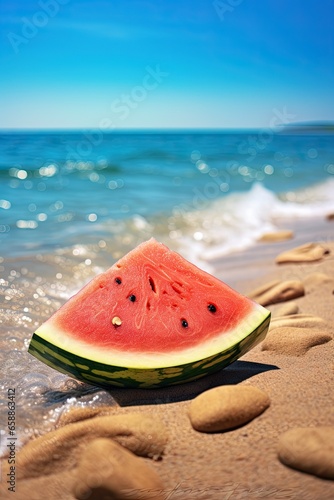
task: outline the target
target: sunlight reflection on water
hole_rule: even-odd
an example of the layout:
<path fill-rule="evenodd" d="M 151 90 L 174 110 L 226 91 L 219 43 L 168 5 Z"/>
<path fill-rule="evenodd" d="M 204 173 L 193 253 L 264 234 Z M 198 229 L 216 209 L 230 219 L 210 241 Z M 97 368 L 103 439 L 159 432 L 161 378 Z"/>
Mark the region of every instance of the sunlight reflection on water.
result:
<path fill-rule="evenodd" d="M 87 255 L 94 256 L 87 250 L 78 257 L 72 250 L 61 256 L 39 256 L 26 258 L 23 266 L 21 260 L 3 259 L 3 270 L 0 282 L 0 299 L 3 303 L 0 321 L 1 330 L 0 349 L 1 383 L 0 390 L 0 420 L 6 422 L 8 408 L 6 397 L 8 389 L 15 389 L 16 413 L 16 433 L 18 437 L 18 447 L 31 435 L 36 436 L 52 429 L 60 414 L 69 407 L 105 404 L 113 404 L 113 399 L 110 394 L 103 390 L 77 381 L 59 373 L 36 359 L 27 352 L 32 333 L 44 321 L 75 291 L 74 287 L 79 288 L 97 272 L 96 266 L 86 265 Z M 4 455 L 7 451 L 4 446 L 0 451 Z M 77 282 L 73 281 L 73 276 L 77 276 Z M 91 393 L 96 393 L 93 399 Z"/>

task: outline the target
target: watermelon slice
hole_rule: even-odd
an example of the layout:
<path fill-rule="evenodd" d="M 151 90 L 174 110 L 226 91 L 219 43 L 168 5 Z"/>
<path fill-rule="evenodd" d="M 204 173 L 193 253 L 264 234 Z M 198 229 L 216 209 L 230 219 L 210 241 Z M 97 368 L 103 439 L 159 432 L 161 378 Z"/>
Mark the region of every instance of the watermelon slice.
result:
<path fill-rule="evenodd" d="M 92 280 L 37 329 L 30 342 L 29 352 L 53 368 L 89 383 L 102 386 L 141 387 L 157 387 L 187 382 L 221 369 L 234 361 L 265 338 L 270 320 L 270 312 L 258 304 L 241 295 L 219 280 L 190 263 L 178 254 L 152 238 L 141 244 L 122 258 L 109 269 Z"/>

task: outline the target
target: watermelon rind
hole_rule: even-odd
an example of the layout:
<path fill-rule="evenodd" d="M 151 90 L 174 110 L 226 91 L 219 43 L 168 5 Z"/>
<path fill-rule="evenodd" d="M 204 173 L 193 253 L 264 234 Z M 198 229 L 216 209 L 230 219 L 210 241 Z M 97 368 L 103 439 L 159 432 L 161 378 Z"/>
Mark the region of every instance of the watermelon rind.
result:
<path fill-rule="evenodd" d="M 104 350 L 68 337 L 65 332 L 53 331 L 52 326 L 44 324 L 33 334 L 29 348 L 30 353 L 49 366 L 63 373 L 87 383 L 103 387 L 122 387 L 155 388 L 179 384 L 198 379 L 206 375 L 219 371 L 235 361 L 264 340 L 268 330 L 270 321 L 270 311 L 255 303 L 247 316 L 232 330 L 223 333 L 197 346 L 179 351 L 166 353 L 141 353 Z"/>

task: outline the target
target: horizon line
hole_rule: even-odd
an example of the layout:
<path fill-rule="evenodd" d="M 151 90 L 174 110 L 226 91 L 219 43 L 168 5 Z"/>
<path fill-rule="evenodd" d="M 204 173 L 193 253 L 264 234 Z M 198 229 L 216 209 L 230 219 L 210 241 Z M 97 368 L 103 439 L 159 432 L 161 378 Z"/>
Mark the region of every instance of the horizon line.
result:
<path fill-rule="evenodd" d="M 240 131 L 261 130 L 269 129 L 271 127 L 265 126 L 232 126 L 230 127 L 145 127 L 125 128 L 105 129 L 98 127 L 80 128 L 82 127 L 40 127 L 18 128 L 14 127 L 4 128 L 0 128 L 0 133 L 20 133 L 53 132 L 65 132 L 69 133 L 74 132 L 85 133 L 96 132 L 98 131 L 104 134 L 119 133 L 129 133 L 148 132 L 152 133 L 167 132 L 216 132 L 216 133 L 236 130 Z M 321 128 L 334 127 L 334 120 L 317 120 L 319 121 L 314 121 L 287 123 L 283 123 L 279 126 L 277 131 L 289 130 L 300 127 L 314 127 Z"/>

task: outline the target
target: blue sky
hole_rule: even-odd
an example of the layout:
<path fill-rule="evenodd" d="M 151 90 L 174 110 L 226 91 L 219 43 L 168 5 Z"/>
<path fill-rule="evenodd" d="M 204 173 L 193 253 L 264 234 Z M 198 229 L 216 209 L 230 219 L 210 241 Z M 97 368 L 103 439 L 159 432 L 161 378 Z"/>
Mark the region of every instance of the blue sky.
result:
<path fill-rule="evenodd" d="M 0 2 L 0 68 L 0 128 L 79 128 L 83 129 L 176 128 L 266 127 L 285 121 L 334 120 L 334 32 L 333 28 L 334 0 L 108 0 L 37 0 Z"/>

